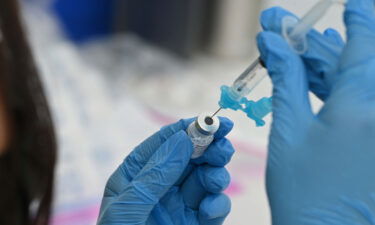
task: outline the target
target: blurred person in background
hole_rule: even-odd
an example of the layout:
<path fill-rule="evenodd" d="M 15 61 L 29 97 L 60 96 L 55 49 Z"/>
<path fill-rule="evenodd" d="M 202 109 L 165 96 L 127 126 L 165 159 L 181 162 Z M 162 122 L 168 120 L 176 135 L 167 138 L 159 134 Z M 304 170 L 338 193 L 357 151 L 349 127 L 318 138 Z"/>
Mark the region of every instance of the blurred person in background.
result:
<path fill-rule="evenodd" d="M 18 10 L 17 1 L 9 0 L 1 0 L 0 5 L 0 216 L 0 224 L 47 224 L 49 217 L 53 192 L 54 167 L 56 159 L 56 141 L 51 116 L 39 76 L 24 32 L 22 28 Z"/>

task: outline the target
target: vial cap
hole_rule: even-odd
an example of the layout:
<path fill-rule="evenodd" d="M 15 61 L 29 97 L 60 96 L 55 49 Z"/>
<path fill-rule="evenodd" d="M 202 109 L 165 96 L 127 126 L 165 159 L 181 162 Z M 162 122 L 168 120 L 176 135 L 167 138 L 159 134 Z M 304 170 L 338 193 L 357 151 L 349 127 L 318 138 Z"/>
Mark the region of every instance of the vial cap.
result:
<path fill-rule="evenodd" d="M 218 130 L 220 125 L 220 121 L 218 117 L 217 116 L 211 117 L 212 114 L 208 113 L 202 113 L 197 119 L 195 124 L 200 133 L 207 135 L 211 135 L 214 134 Z"/>

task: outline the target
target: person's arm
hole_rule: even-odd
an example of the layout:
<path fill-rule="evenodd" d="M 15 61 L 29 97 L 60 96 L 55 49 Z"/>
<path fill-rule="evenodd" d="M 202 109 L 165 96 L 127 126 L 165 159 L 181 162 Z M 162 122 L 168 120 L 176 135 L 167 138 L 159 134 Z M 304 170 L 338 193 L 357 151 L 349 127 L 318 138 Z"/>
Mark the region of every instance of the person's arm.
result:
<path fill-rule="evenodd" d="M 192 120 L 183 120 L 162 129 L 139 145 L 124 161 L 109 179 L 105 189 L 98 224 L 144 224 L 163 225 L 186 224 L 218 225 L 222 224 L 229 213 L 231 206 L 229 198 L 221 192 L 229 185 L 230 177 L 224 166 L 229 162 L 234 152 L 232 145 L 225 137 L 233 127 L 233 123 L 227 119 L 221 118 L 220 129 L 216 132 L 214 141 L 200 158 L 191 160 L 193 149 L 192 143 L 185 131 Z"/>
<path fill-rule="evenodd" d="M 276 18 L 279 22 L 282 17 L 276 14 L 286 12 L 278 10 L 262 16 L 264 31 L 258 37 L 258 45 L 263 59 L 267 67 L 274 86 L 273 109 L 273 121 L 270 139 L 267 169 L 267 192 L 274 225 L 334 225 L 373 224 L 375 220 L 375 65 L 375 9 L 373 0 L 349 0 L 346 7 L 345 16 L 348 38 L 347 43 L 343 43 L 339 36 L 331 30 L 325 36 L 315 33 L 309 33 L 310 51 L 301 57 L 294 52 L 277 32 L 277 23 L 265 21 L 268 15 L 270 20 Z M 324 106 L 317 114 L 313 113 L 308 95 L 310 89 L 324 101 Z M 337 45 L 337 49 L 332 52 L 327 44 Z"/>

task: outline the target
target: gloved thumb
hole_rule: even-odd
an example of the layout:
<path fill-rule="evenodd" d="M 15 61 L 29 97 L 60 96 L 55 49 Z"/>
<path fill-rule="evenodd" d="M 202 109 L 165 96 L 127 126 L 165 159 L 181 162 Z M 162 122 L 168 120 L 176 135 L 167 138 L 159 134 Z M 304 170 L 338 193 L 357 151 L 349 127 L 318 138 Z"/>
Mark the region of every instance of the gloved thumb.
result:
<path fill-rule="evenodd" d="M 230 213 L 231 209 L 231 202 L 229 198 L 224 194 L 211 194 L 213 195 L 208 195 L 202 202 L 199 209 L 199 220 L 200 224 L 209 225 L 222 225 L 228 214 Z"/>
<path fill-rule="evenodd" d="M 262 32 L 257 36 L 258 45 L 261 55 L 261 57 L 267 68 L 273 83 L 273 120 L 274 124 L 273 129 L 282 129 L 282 133 L 286 136 L 290 132 L 295 130 L 297 125 L 300 127 L 307 121 L 311 120 L 313 116 L 308 95 L 308 82 L 305 67 L 301 58 L 293 50 L 281 36 L 272 32 Z M 294 137 L 292 134 L 290 137 Z"/>
<path fill-rule="evenodd" d="M 346 8 L 344 15 L 345 22 L 347 29 L 347 44 L 345 48 L 341 58 L 340 71 L 345 71 L 359 65 L 363 65 L 364 62 L 375 57 L 375 45 L 373 44 L 375 41 L 375 4 L 374 0 L 348 0 Z M 366 79 L 362 79 L 366 82 L 363 84 L 374 84 L 374 77 L 372 73 Z M 363 77 L 363 71 L 359 72 L 361 74 L 357 77 Z"/>
<path fill-rule="evenodd" d="M 116 214 L 116 217 L 120 219 L 119 223 L 128 224 L 144 224 L 149 216 L 149 215 L 154 207 L 170 188 L 176 183 L 188 164 L 193 151 L 193 146 L 190 139 L 184 131 L 181 131 L 168 138 L 151 157 L 147 163 L 139 173 L 123 190 L 116 200 L 108 206 L 111 210 L 105 210 L 106 212 Z M 119 216 L 119 214 L 123 214 L 123 216 Z"/>

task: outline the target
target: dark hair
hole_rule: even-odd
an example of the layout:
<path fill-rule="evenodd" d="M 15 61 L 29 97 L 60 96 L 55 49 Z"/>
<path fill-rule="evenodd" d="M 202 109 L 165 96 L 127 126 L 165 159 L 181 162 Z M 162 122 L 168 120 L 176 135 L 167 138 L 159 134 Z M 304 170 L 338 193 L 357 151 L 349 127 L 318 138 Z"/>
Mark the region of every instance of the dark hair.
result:
<path fill-rule="evenodd" d="M 54 168 L 56 157 L 56 143 L 52 120 L 40 79 L 22 26 L 17 0 L 0 0 L 0 88 L 5 100 L 12 126 L 13 135 L 10 146 L 5 155 L 0 157 L 0 224 L 13 225 L 23 224 L 44 225 L 48 224 L 53 193 Z"/>

